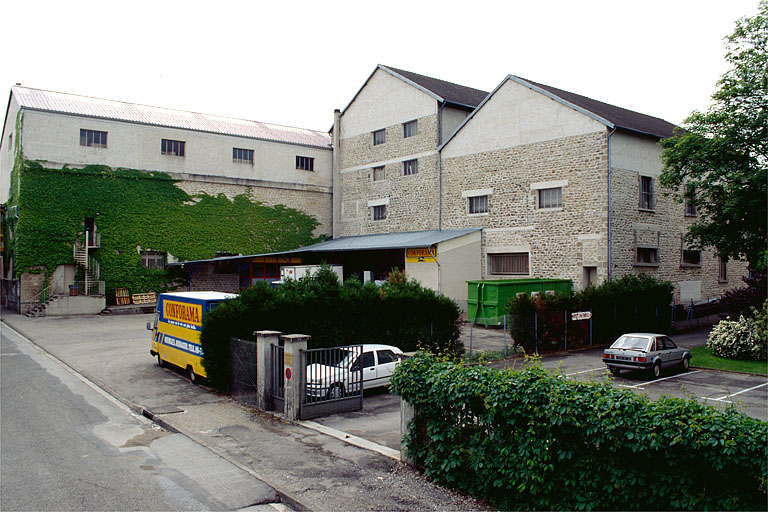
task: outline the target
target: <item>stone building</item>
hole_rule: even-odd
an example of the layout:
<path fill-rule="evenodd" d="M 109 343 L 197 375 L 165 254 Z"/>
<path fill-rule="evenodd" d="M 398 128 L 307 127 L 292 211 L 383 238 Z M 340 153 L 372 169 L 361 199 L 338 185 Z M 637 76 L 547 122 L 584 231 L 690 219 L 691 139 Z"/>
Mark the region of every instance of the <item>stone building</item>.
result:
<path fill-rule="evenodd" d="M 674 283 L 676 301 L 706 300 L 740 284 L 747 267 L 743 262 L 723 262 L 710 250 L 700 251 L 687 248 L 682 237 L 696 215 L 695 204 L 681 204 L 662 192 L 658 180 L 661 169 L 659 140 L 672 135 L 674 126 L 666 121 L 510 75 L 491 94 L 379 64 L 346 109 L 337 112 L 334 127 L 334 234 L 344 236 L 431 229 L 482 228 L 477 279 L 498 279 L 531 277 L 571 279 L 577 290 L 631 273 L 643 273 Z M 461 286 L 444 286 L 453 277 L 442 273 L 443 289 L 460 290 Z"/>
<path fill-rule="evenodd" d="M 222 194 L 229 198 L 244 195 L 252 202 L 270 206 L 281 205 L 303 212 L 318 221 L 313 235 L 330 235 L 332 228 L 332 150 L 328 133 L 312 130 L 93 98 L 17 86 L 11 89 L 0 145 L 0 203 L 8 203 L 13 194 L 23 191 L 24 183 L 16 169 L 25 162 L 36 162 L 50 169 L 77 168 L 94 165 L 151 172 L 160 171 L 171 178 L 177 187 L 191 196 L 205 194 L 215 197 Z M 15 280 L 13 246 L 7 243 L 3 274 L 6 298 L 21 309 L 24 302 L 34 302 L 42 287 L 41 271 L 23 273 Z M 56 270 L 43 269 L 50 275 L 51 294 L 64 294 L 74 279 L 78 264 L 74 259 Z M 175 256 L 136 240 L 142 266 L 163 266 Z M 91 237 L 82 249 L 96 249 L 100 219 L 83 219 L 83 231 L 90 231 Z M 13 231 L 16 220 L 24 221 L 24 209 L 9 204 L 5 214 L 6 228 Z M 98 282 L 99 276 L 91 275 L 91 282 Z"/>

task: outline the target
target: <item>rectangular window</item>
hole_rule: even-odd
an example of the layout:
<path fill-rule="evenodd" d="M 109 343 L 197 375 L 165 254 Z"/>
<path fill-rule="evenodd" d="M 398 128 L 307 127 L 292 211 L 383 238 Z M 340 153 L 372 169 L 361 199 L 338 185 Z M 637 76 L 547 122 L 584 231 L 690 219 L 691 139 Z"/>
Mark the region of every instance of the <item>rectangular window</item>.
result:
<path fill-rule="evenodd" d="M 412 160 L 408 160 L 403 162 L 403 175 L 413 175 L 418 173 L 418 160 L 414 159 Z"/>
<path fill-rule="evenodd" d="M 653 177 L 646 176 L 640 176 L 640 180 L 639 209 L 654 210 Z"/>
<path fill-rule="evenodd" d="M 554 188 L 538 189 L 538 206 L 540 209 L 551 208 L 557 208 L 562 207 L 562 187 L 558 187 Z"/>
<path fill-rule="evenodd" d="M 385 205 L 372 206 L 372 220 L 376 221 L 378 220 L 382 220 L 386 219 L 387 210 Z"/>
<path fill-rule="evenodd" d="M 380 129 L 373 132 L 373 144 L 374 146 L 378 145 L 386 143 L 385 142 L 385 131 L 384 129 Z"/>
<path fill-rule="evenodd" d="M 415 136 L 418 132 L 418 124 L 417 120 L 414 120 L 403 124 L 403 132 L 404 138 Z"/>
<path fill-rule="evenodd" d="M 489 195 L 483 195 L 481 196 L 467 197 L 468 203 L 467 207 L 468 209 L 468 214 L 481 214 L 488 213 L 489 209 Z"/>
<path fill-rule="evenodd" d="M 107 132 L 83 129 L 80 129 L 80 145 L 82 146 L 102 148 L 107 148 Z"/>
<path fill-rule="evenodd" d="M 643 265 L 648 265 L 657 266 L 659 261 L 658 256 L 658 248 L 641 247 L 636 247 L 636 264 Z"/>
<path fill-rule="evenodd" d="M 310 157 L 296 156 L 296 169 L 310 171 L 314 171 L 314 158 Z"/>
<path fill-rule="evenodd" d="M 684 249 L 682 256 L 682 264 L 690 266 L 701 266 L 701 251 L 697 250 L 688 249 Z"/>
<path fill-rule="evenodd" d="M 697 216 L 696 199 L 696 187 L 689 187 L 686 192 L 685 199 L 685 215 L 694 217 Z"/>
<path fill-rule="evenodd" d="M 254 160 L 254 150 L 238 148 L 233 148 L 233 162 L 246 163 L 253 164 Z"/>
<path fill-rule="evenodd" d="M 727 282 L 727 259 L 718 256 L 718 265 L 719 263 L 718 272 L 718 281 L 722 283 Z"/>
<path fill-rule="evenodd" d="M 179 141 L 166 139 L 162 139 L 161 146 L 161 154 L 166 155 L 185 157 L 185 141 Z"/>
<path fill-rule="evenodd" d="M 141 266 L 145 268 L 156 269 L 163 269 L 165 266 L 166 256 L 164 252 L 152 251 L 141 251 Z"/>
<path fill-rule="evenodd" d="M 488 254 L 488 259 L 489 273 L 493 275 L 529 275 L 529 253 L 498 253 L 496 254 Z"/>
<path fill-rule="evenodd" d="M 373 174 L 372 172 L 373 177 L 373 181 L 380 181 L 385 179 L 385 173 L 384 166 L 373 167 Z"/>

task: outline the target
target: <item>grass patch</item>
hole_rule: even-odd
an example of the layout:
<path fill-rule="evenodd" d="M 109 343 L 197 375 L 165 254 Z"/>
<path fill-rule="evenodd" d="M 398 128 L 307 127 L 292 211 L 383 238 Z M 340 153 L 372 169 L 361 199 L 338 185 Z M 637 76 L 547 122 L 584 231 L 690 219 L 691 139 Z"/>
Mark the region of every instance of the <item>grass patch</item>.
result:
<path fill-rule="evenodd" d="M 691 364 L 695 366 L 713 369 L 768 375 L 768 363 L 761 361 L 754 361 L 730 359 L 721 358 L 712 354 L 711 350 L 704 346 L 699 346 L 690 348 L 692 356 Z"/>

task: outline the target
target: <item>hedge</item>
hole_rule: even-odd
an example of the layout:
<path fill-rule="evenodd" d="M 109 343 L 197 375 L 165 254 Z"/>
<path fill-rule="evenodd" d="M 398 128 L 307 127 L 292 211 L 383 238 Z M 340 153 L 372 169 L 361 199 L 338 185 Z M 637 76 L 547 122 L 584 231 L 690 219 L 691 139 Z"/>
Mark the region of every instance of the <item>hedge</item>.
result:
<path fill-rule="evenodd" d="M 204 355 L 203 364 L 209 379 L 219 389 L 226 389 L 229 378 L 229 338 L 253 339 L 253 332 L 259 330 L 274 330 L 289 334 L 306 334 L 311 336 L 308 348 L 331 347 L 367 343 L 379 343 L 397 346 L 404 351 L 415 351 L 421 348 L 460 354 L 464 350 L 459 338 L 459 308 L 454 301 L 423 287 L 414 280 L 409 280 L 400 272 L 393 272 L 381 287 L 351 279 L 342 284 L 329 268 L 323 268 L 311 277 L 289 281 L 277 288 L 270 288 L 261 283 L 242 291 L 238 298 L 224 302 L 205 316 L 201 338 Z"/>
<path fill-rule="evenodd" d="M 655 401 L 626 390 L 619 390 L 606 383 L 578 383 L 547 372 L 537 363 L 520 371 L 502 370 L 479 366 L 468 368 L 421 353 L 399 365 L 391 381 L 391 390 L 415 407 L 416 415 L 407 432 L 408 454 L 434 480 L 489 500 L 500 509 L 547 510 L 671 510 L 676 509 L 765 510 L 768 424 L 728 408 L 724 412 L 691 400 L 663 397 Z"/>

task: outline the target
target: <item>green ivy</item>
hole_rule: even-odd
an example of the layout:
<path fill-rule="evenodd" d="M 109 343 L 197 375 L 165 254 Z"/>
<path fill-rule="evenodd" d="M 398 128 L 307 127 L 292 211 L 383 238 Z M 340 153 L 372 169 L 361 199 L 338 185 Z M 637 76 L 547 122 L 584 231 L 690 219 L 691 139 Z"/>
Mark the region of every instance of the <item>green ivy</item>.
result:
<path fill-rule="evenodd" d="M 579 383 L 548 372 L 536 363 L 521 371 L 501 370 L 480 366 L 467 368 L 422 352 L 400 363 L 391 380 L 391 390 L 415 407 L 416 414 L 407 431 L 408 454 L 432 479 L 489 500 L 501 510 L 765 510 L 766 494 L 768 423 L 739 413 L 733 408 L 722 411 L 695 401 L 663 397 L 654 401 L 633 392 L 614 388 L 608 382 Z"/>
<path fill-rule="evenodd" d="M 14 273 L 30 272 L 34 267 L 43 266 L 49 275 L 59 265 L 73 263 L 73 242 L 83 230 L 83 218 L 96 216 L 97 231 L 101 233 L 101 247 L 92 254 L 101 266 L 101 277 L 106 283 L 106 288 L 127 287 L 133 292 L 161 291 L 174 287 L 178 279 L 169 271 L 143 268 L 140 263 L 140 249 L 167 252 L 182 260 L 213 258 L 219 252 L 251 254 L 288 250 L 316 242 L 311 233 L 319 223 L 314 218 L 298 210 L 281 205 L 267 206 L 251 199 L 245 194 L 230 199 L 222 194 L 215 196 L 204 194 L 190 196 L 175 185 L 175 181 L 164 173 L 94 166 L 76 169 L 65 166 L 61 169 L 47 168 L 40 163 L 26 161 L 17 170 L 21 181 L 20 194 L 13 196 L 13 203 L 19 205 L 19 216 L 8 248 L 14 252 Z"/>

